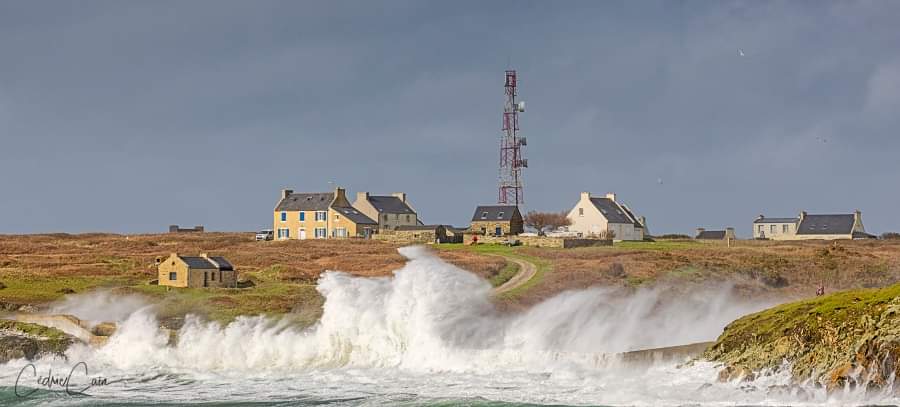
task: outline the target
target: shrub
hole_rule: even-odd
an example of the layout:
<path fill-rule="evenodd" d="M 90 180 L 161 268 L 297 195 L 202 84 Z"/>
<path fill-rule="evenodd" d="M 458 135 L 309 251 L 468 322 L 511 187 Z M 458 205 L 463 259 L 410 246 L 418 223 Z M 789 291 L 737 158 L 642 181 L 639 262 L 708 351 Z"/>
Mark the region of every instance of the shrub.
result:
<path fill-rule="evenodd" d="M 620 263 L 612 263 L 607 271 L 607 275 L 611 277 L 618 278 L 623 278 L 627 275 L 625 271 L 624 266 Z"/>
<path fill-rule="evenodd" d="M 900 233 L 896 232 L 886 232 L 881 235 L 881 239 L 887 240 L 891 240 L 900 239 Z"/>
<path fill-rule="evenodd" d="M 665 235 L 655 236 L 655 238 L 660 239 L 674 240 L 681 239 L 693 239 L 690 236 L 682 234 L 663 234 Z"/>

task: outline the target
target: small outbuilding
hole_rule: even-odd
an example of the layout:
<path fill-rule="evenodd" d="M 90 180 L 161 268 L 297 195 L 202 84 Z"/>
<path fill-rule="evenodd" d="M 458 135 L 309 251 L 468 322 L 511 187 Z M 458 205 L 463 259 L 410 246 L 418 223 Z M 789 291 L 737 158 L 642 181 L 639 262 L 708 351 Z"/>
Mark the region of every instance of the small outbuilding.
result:
<path fill-rule="evenodd" d="M 729 227 L 724 230 L 707 230 L 704 228 L 697 228 L 697 232 L 694 239 L 701 240 L 736 240 L 734 229 Z"/>
<path fill-rule="evenodd" d="M 158 266 L 158 279 L 159 285 L 177 287 L 200 288 L 208 287 L 231 288 L 237 287 L 237 272 L 228 260 L 220 256 L 208 256 L 205 252 L 199 256 L 182 256 L 173 252 L 169 257 L 161 261 Z"/>

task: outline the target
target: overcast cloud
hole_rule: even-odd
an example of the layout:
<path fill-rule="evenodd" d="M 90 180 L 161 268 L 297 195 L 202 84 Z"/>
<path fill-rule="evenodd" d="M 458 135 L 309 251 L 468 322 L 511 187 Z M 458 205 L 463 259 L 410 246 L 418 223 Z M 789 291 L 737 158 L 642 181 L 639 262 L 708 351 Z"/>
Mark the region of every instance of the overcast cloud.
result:
<path fill-rule="evenodd" d="M 426 223 L 466 224 L 476 204 L 495 202 L 504 70 L 509 62 L 520 74 L 520 95 L 529 108 L 521 117 L 522 134 L 527 136 L 526 209 L 569 210 L 581 191 L 614 192 L 647 220 L 653 233 L 689 233 L 696 227 L 735 227 L 747 237 L 755 215 L 791 216 L 803 209 L 815 213 L 848 213 L 858 208 L 870 233 L 900 230 L 900 169 L 900 2 L 594 2 L 462 1 L 453 2 L 99 1 L 5 1 L 0 8 L 0 233 L 113 231 L 131 233 L 164 231 L 169 224 L 202 224 L 213 230 L 252 230 L 271 226 L 271 211 L 283 186 L 299 191 L 326 191 L 331 181 L 351 191 L 406 192 Z"/>

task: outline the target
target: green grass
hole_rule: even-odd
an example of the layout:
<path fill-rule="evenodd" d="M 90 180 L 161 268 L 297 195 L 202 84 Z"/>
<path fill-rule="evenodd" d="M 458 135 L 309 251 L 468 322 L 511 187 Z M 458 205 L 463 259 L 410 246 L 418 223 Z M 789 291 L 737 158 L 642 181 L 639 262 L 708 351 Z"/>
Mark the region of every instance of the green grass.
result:
<path fill-rule="evenodd" d="M 140 282 L 138 278 L 127 276 L 91 276 L 57 277 L 27 276 L 15 275 L 0 275 L 0 280 L 8 287 L 0 291 L 0 301 L 5 302 L 23 304 L 39 303 L 51 301 L 58 299 L 65 295 L 61 290 L 68 289 L 80 292 L 103 287 L 116 287 L 135 284 Z"/>
<path fill-rule="evenodd" d="M 519 272 L 519 265 L 516 263 L 507 260 L 507 264 L 500 272 L 489 279 L 492 286 L 497 287 L 501 286 L 508 281 Z"/>

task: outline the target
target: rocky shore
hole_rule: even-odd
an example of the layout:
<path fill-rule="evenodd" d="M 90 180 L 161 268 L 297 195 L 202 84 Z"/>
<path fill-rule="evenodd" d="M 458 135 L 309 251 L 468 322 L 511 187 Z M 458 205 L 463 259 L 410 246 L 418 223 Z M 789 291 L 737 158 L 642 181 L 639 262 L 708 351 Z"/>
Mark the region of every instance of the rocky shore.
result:
<path fill-rule="evenodd" d="M 795 381 L 800 382 L 810 380 L 831 390 L 847 387 L 864 386 L 868 389 L 878 389 L 892 384 L 900 374 L 900 284 L 880 289 L 854 290 L 787 304 L 741 318 L 728 325 L 714 345 L 706 351 L 705 358 L 724 363 L 719 380 L 748 380 L 780 369 L 789 368 Z"/>
<path fill-rule="evenodd" d="M 33 359 L 50 354 L 62 355 L 76 339 L 56 329 L 33 324 L 7 320 L 0 320 L 0 363 L 5 363 L 11 360 L 20 358 Z"/>

